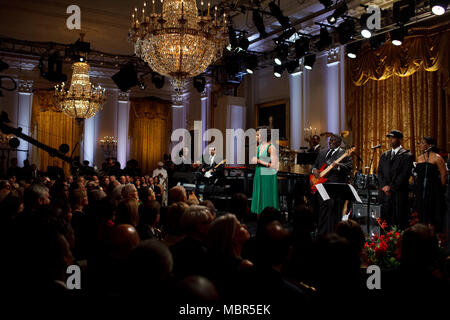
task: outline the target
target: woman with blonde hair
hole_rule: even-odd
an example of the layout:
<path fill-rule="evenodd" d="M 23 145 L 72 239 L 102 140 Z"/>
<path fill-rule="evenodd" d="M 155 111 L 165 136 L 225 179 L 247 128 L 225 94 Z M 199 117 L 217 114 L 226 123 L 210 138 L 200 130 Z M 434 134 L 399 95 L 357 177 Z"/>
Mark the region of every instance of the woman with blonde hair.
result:
<path fill-rule="evenodd" d="M 241 254 L 242 248 L 244 243 L 249 240 L 250 236 L 244 224 L 241 224 L 234 214 L 227 213 L 212 222 L 209 229 L 208 236 L 209 251 L 212 264 L 210 268 L 210 277 L 215 284 L 221 296 L 229 296 L 229 290 L 233 290 L 233 282 L 237 273 L 243 269 L 253 266 L 253 263 L 248 260 L 242 259 Z"/>

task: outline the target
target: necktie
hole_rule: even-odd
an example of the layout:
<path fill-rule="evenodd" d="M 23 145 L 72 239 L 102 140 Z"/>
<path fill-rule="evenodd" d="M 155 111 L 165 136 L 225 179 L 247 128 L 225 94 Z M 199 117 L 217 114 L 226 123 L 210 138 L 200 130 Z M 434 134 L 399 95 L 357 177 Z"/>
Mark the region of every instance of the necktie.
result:
<path fill-rule="evenodd" d="M 391 153 L 391 161 L 395 156 L 396 154 L 394 150 L 392 150 Z"/>
<path fill-rule="evenodd" d="M 329 160 L 334 152 L 334 149 L 330 149 L 327 154 L 325 160 Z"/>

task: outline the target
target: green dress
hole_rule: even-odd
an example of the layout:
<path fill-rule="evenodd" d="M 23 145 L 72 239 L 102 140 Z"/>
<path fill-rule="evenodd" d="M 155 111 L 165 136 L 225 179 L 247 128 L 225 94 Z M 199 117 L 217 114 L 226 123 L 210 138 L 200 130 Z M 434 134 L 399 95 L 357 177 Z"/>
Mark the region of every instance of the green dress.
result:
<path fill-rule="evenodd" d="M 274 169 L 265 167 L 259 164 L 257 164 L 255 171 L 253 183 L 253 189 L 251 209 L 253 213 L 259 214 L 267 207 L 273 207 L 279 210 L 279 199 L 277 187 L 277 171 Z M 257 158 L 265 162 L 270 162 L 270 158 L 268 150 L 270 147 L 270 143 L 260 156 L 260 146 L 258 146 L 257 151 Z"/>

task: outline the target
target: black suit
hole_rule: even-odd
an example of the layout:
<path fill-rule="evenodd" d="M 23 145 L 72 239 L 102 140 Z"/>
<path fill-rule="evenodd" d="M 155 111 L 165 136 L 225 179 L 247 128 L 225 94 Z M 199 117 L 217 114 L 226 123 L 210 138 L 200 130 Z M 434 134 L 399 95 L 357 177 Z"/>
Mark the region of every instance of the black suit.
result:
<path fill-rule="evenodd" d="M 331 232 L 334 232 L 335 226 L 341 219 L 341 213 L 343 205 L 343 201 L 339 199 L 331 199 L 324 202 L 317 191 L 316 196 L 316 211 L 318 215 L 318 230 L 319 234 L 323 234 Z M 352 160 L 350 156 L 348 156 L 341 161 L 336 168 L 332 169 L 325 177 L 331 183 L 347 183 L 348 176 L 352 168 Z M 346 152 L 344 149 L 339 147 L 327 158 L 330 149 L 321 149 L 315 162 L 313 168 L 320 170 L 324 164 L 329 165 L 335 161 Z"/>
<path fill-rule="evenodd" d="M 385 152 L 381 155 L 378 170 L 378 175 L 380 190 L 380 201 L 382 206 L 381 211 L 381 218 L 391 225 L 395 225 L 403 230 L 406 226 L 407 228 L 409 213 L 409 205 L 408 201 L 409 185 L 409 177 L 410 179 L 413 163 L 413 155 L 407 150 L 401 148 L 391 160 L 391 150 Z M 385 186 L 390 186 L 390 196 L 386 195 L 381 189 Z"/>

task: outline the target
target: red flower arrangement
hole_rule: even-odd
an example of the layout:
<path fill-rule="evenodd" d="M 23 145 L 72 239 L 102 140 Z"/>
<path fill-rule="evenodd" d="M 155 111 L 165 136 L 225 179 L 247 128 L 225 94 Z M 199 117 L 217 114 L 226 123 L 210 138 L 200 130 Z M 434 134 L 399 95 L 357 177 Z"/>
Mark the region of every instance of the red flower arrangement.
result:
<path fill-rule="evenodd" d="M 399 258 L 399 247 L 400 243 L 401 233 L 394 225 L 388 233 L 386 229 L 388 226 L 386 222 L 378 218 L 376 222 L 380 225 L 382 232 L 385 234 L 379 235 L 375 234 L 366 242 L 364 247 L 367 258 L 368 266 L 373 264 L 377 265 L 381 268 L 392 268 L 396 267 L 400 265 Z"/>

